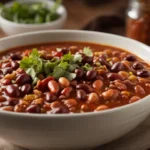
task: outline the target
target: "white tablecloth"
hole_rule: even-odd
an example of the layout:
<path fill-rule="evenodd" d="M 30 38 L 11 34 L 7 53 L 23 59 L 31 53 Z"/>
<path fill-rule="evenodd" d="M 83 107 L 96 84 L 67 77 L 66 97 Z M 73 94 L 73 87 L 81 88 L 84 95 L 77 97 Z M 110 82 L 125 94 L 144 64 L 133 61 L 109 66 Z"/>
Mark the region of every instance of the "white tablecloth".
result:
<path fill-rule="evenodd" d="M 117 140 L 107 144 L 99 147 L 93 150 L 150 150 L 150 115 L 144 122 L 131 132 L 126 135 L 123 137 Z M 0 142 L 0 150 L 25 150 L 24 148 L 20 148 L 9 143 L 8 142 L 1 139 Z M 117 128 L 116 131 L 117 133 Z"/>

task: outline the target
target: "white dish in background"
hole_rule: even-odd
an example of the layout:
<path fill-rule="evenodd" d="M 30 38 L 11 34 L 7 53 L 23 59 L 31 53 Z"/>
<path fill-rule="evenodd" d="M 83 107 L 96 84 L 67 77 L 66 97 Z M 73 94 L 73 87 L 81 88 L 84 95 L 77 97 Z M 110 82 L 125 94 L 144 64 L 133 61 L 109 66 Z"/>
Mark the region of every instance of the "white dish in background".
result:
<path fill-rule="evenodd" d="M 8 35 L 12 35 L 22 33 L 34 31 L 47 30 L 59 29 L 63 28 L 64 25 L 67 17 L 67 12 L 64 6 L 62 4 L 58 9 L 57 11 L 60 16 L 57 20 L 51 22 L 39 24 L 25 24 L 17 23 L 10 21 L 6 19 L 0 15 L 0 26 L 3 31 Z M 54 3 L 53 1 L 49 0 L 15 0 L 18 2 L 25 4 L 25 3 L 29 4 L 30 3 L 34 3 L 39 2 L 46 3 L 47 6 L 51 7 Z M 5 4 L 6 7 L 10 7 L 13 3 L 14 2 L 9 2 Z"/>
<path fill-rule="evenodd" d="M 116 139 L 124 135 L 129 132 L 142 122 L 150 113 L 150 97 L 148 96 L 140 100 L 131 104 L 112 109 L 94 113 L 96 112 L 77 114 L 59 114 L 55 115 L 37 114 L 28 114 L 9 112 L 0 111 L 0 137 L 14 144 L 28 149 L 35 150 L 80 150 L 91 149 L 98 146 Z M 23 34 L 5 38 L 0 40 L 0 50 L 6 50 L 14 47 L 42 43 L 55 42 L 66 41 L 71 41 L 90 42 L 104 44 L 122 48 L 131 52 L 142 58 L 146 61 L 150 62 L 150 51 L 149 47 L 143 44 L 133 40 L 126 38 L 114 35 L 102 33 L 81 31 L 71 31 L 67 30 L 63 31 L 46 31 L 31 33 Z"/>

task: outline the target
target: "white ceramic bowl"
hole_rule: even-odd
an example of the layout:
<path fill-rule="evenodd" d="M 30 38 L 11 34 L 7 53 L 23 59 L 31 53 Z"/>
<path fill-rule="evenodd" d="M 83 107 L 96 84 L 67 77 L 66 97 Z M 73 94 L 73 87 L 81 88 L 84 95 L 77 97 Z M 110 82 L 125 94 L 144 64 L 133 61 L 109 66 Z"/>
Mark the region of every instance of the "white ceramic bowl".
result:
<path fill-rule="evenodd" d="M 65 22 L 67 17 L 67 12 L 64 6 L 62 4 L 58 9 L 57 11 L 60 16 L 59 19 L 56 20 L 48 23 L 36 24 L 22 24 L 13 22 L 6 19 L 0 15 L 0 26 L 3 31 L 8 35 L 12 35 L 21 33 L 34 31 L 47 30 L 59 29 L 63 28 Z M 19 2 L 19 3 L 26 4 L 27 4 L 39 2 L 46 3 L 47 6 L 50 7 L 54 4 L 54 2 L 50 0 L 15 0 Z M 14 2 L 10 2 L 5 4 L 6 7 L 10 7 L 13 3 Z"/>
<path fill-rule="evenodd" d="M 91 149 L 102 144 L 109 142 L 118 138 L 129 132 L 142 122 L 150 113 L 150 97 L 148 96 L 132 104 L 112 109 L 94 113 L 96 112 L 81 114 L 65 114 L 49 115 L 41 114 L 43 115 L 33 114 L 25 114 L 8 112 L 0 111 L 0 137 L 14 144 L 27 148 L 31 150 L 43 150 L 47 149 L 52 150 L 82 150 Z M 19 46 L 42 43 L 65 41 L 71 41 L 90 42 L 104 44 L 122 48 L 130 51 L 142 58 L 146 61 L 150 61 L 150 48 L 143 44 L 130 39 L 114 35 L 102 33 L 93 32 L 77 31 L 42 31 L 44 32 L 39 32 L 23 34 L 5 38 L 0 40 L 0 50 L 4 50 Z"/>

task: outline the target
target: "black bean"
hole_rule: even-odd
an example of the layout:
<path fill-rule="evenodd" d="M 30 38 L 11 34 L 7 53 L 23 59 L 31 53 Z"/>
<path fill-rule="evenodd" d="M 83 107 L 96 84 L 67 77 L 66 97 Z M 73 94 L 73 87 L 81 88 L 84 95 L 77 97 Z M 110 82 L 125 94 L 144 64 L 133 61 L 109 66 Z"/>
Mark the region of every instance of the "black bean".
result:
<path fill-rule="evenodd" d="M 29 84 L 24 84 L 26 85 L 21 86 L 20 90 L 22 94 L 25 94 L 23 95 L 28 94 L 32 91 L 32 86 Z"/>
<path fill-rule="evenodd" d="M 22 85 L 27 83 L 31 83 L 32 80 L 30 76 L 24 73 L 25 74 L 19 74 L 16 79 L 16 83 L 19 85 Z"/>
<path fill-rule="evenodd" d="M 82 101 L 86 100 L 86 92 L 84 90 L 80 89 L 81 90 L 77 90 L 76 97 L 77 99 Z"/>
<path fill-rule="evenodd" d="M 82 78 L 84 74 L 84 70 L 82 69 L 75 69 L 76 77 L 78 79 Z"/>
<path fill-rule="evenodd" d="M 136 61 L 136 57 L 132 55 L 128 55 L 123 59 L 125 60 L 132 61 Z"/>
<path fill-rule="evenodd" d="M 11 64 L 12 69 L 18 69 L 19 67 L 19 63 L 15 61 L 12 61 Z"/>
<path fill-rule="evenodd" d="M 16 97 L 20 96 L 20 92 L 17 86 L 12 85 L 8 85 L 5 90 L 5 91 L 7 95 L 12 97 Z"/>
<path fill-rule="evenodd" d="M 10 57 L 12 60 L 21 60 L 22 58 L 22 56 L 18 54 L 11 54 Z"/>
<path fill-rule="evenodd" d="M 2 69 L 3 75 L 10 74 L 14 71 L 13 70 L 11 67 L 6 67 L 8 68 L 4 68 Z"/>
<path fill-rule="evenodd" d="M 134 62 L 133 65 L 133 69 L 138 70 L 139 69 L 143 69 L 144 67 L 144 65 L 142 63 L 138 62 Z"/>
<path fill-rule="evenodd" d="M 129 70 L 128 66 L 127 66 L 124 64 L 120 62 L 117 62 L 113 64 L 111 68 L 111 71 L 115 72 L 124 71 L 128 71 Z"/>
<path fill-rule="evenodd" d="M 87 80 L 92 80 L 96 78 L 97 74 L 97 71 L 95 70 L 89 70 L 88 72 L 87 70 L 86 77 Z"/>
<path fill-rule="evenodd" d="M 141 77 L 150 77 L 150 71 L 143 69 L 142 70 L 138 70 L 137 73 L 138 76 Z"/>
<path fill-rule="evenodd" d="M 50 103 L 55 101 L 57 98 L 57 96 L 56 95 L 49 92 L 48 91 L 45 95 L 45 100 Z"/>
<path fill-rule="evenodd" d="M 27 106 L 26 112 L 31 113 L 40 113 L 41 108 L 39 107 L 41 106 L 33 104 L 31 105 L 28 107 Z"/>
<path fill-rule="evenodd" d="M 86 92 L 89 93 L 93 91 L 93 89 L 87 84 L 79 84 L 75 87 L 78 89 L 82 89 Z"/>

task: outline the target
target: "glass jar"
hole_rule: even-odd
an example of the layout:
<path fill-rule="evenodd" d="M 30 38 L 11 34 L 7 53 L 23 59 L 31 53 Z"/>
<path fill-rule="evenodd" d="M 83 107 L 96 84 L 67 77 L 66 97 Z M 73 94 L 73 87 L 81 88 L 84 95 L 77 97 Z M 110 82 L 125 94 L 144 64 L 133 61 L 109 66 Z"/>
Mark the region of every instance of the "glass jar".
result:
<path fill-rule="evenodd" d="M 148 45 L 150 45 L 150 0 L 131 0 L 129 6 L 127 13 L 127 17 L 126 32 L 127 37 L 137 40 L 144 43 Z"/>

